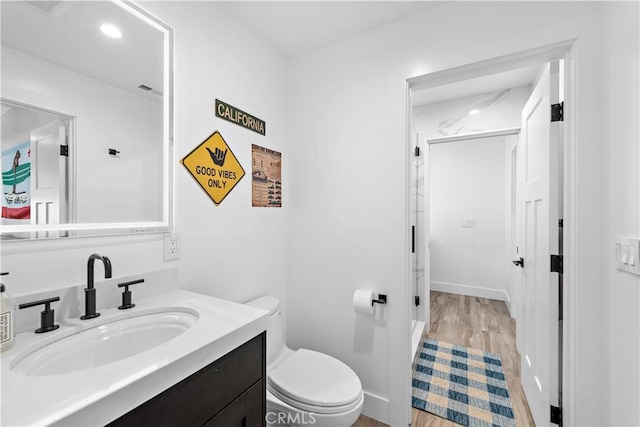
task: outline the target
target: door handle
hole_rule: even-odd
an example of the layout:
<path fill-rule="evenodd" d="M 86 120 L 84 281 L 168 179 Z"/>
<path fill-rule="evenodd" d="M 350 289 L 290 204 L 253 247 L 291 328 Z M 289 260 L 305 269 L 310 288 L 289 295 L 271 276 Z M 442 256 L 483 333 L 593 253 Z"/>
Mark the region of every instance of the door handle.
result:
<path fill-rule="evenodd" d="M 514 260 L 512 261 L 514 265 L 519 266 L 522 268 L 524 268 L 524 260 L 521 256 L 519 259 L 520 260 Z"/>

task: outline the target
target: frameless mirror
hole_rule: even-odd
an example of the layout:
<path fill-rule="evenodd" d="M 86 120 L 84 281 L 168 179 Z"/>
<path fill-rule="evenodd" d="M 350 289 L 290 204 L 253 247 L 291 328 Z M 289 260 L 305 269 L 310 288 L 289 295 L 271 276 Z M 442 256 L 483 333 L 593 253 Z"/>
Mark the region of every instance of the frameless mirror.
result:
<path fill-rule="evenodd" d="M 20 1 L 1 2 L 1 142 L 3 188 L 0 233 L 3 240 L 148 231 L 166 231 L 170 224 L 171 187 L 172 81 L 172 29 L 133 3 L 125 1 Z"/>

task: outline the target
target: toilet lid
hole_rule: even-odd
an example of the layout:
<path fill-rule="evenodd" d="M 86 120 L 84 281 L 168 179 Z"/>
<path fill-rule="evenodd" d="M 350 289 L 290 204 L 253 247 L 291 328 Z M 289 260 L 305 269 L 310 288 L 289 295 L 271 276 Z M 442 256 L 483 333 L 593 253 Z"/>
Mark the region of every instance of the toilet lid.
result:
<path fill-rule="evenodd" d="M 319 408 L 328 408 L 349 405 L 357 401 L 362 396 L 362 388 L 360 380 L 353 370 L 342 362 L 328 355 L 307 349 L 299 349 L 268 374 L 268 385 L 270 390 L 288 403 L 299 407 L 298 403 Z"/>

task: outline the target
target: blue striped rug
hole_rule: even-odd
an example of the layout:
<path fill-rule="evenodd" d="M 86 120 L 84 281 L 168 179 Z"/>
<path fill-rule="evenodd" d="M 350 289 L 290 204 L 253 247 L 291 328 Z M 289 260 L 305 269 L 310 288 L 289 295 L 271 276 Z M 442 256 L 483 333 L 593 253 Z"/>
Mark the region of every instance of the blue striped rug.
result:
<path fill-rule="evenodd" d="M 419 348 L 420 352 L 414 364 L 412 383 L 412 406 L 416 408 L 439 416 L 465 426 L 492 427 L 496 426 L 507 427 L 515 426 L 515 421 L 500 357 L 499 355 L 435 340 L 423 337 Z"/>

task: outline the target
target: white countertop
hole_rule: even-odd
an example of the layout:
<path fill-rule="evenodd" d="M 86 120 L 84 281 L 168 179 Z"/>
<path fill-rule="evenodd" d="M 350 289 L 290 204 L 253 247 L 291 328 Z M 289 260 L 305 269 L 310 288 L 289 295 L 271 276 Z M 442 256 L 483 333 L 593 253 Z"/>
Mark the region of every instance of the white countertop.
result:
<path fill-rule="evenodd" d="M 90 369 L 57 375 L 41 376 L 27 376 L 13 372 L 10 368 L 15 359 L 24 355 L 26 349 L 91 325 L 103 323 L 124 313 L 116 308 L 101 311 L 101 317 L 78 323 L 77 318 L 63 322 L 57 331 L 41 334 L 26 332 L 17 335 L 13 346 L 0 354 L 1 364 L 1 402 L 0 425 L 11 426 L 76 425 L 80 426 L 105 425 L 202 368 L 264 331 L 268 325 L 268 311 L 183 290 L 174 290 L 165 293 L 136 300 L 136 307 L 126 311 L 130 314 L 149 309 L 169 307 L 182 307 L 195 310 L 199 313 L 198 321 L 190 328 L 167 343 L 125 359 Z"/>

